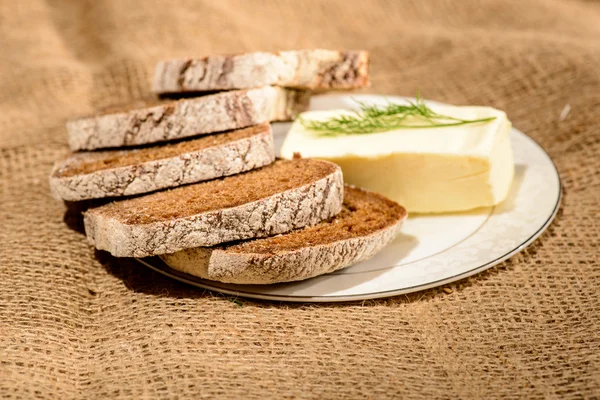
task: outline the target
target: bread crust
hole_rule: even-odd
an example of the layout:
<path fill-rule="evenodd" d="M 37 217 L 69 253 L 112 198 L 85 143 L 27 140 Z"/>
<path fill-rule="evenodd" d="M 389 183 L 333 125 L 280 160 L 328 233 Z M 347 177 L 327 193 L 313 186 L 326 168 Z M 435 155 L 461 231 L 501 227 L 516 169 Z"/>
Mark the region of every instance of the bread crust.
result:
<path fill-rule="evenodd" d="M 211 248 L 195 248 L 161 256 L 164 262 L 172 268 L 202 278 L 226 283 L 245 284 L 270 284 L 302 280 L 329 273 L 369 259 L 394 239 L 407 216 L 406 210 L 398 205 L 400 211 L 395 223 L 361 236 L 318 244 L 271 254 L 231 251 L 225 245 Z M 382 196 L 371 192 L 371 196 Z"/>
<path fill-rule="evenodd" d="M 74 151 L 131 146 L 161 142 L 246 127 L 266 122 L 290 120 L 308 108 L 310 97 L 308 92 L 267 86 L 255 89 L 233 91 L 170 102 L 155 106 L 114 113 L 76 119 L 67 122 L 68 139 L 70 148 Z"/>
<path fill-rule="evenodd" d="M 60 176 L 61 169 L 70 164 L 79 163 L 91 157 L 96 157 L 98 153 L 76 153 L 63 162 L 56 163 L 50 177 L 50 186 L 53 196 L 60 200 L 75 201 L 140 194 L 231 175 L 247 171 L 270 164 L 276 159 L 272 131 L 270 125 L 266 124 L 255 135 L 226 143 L 193 151 L 185 152 L 172 157 L 149 161 L 127 166 L 99 170 L 94 172 L 69 176 Z"/>
<path fill-rule="evenodd" d="M 281 254 L 270 255 L 247 253 L 233 253 L 217 248 L 196 248 L 161 256 L 164 261 L 171 267 L 180 271 L 202 278 L 226 283 L 245 284 L 271 284 L 303 280 L 325 274 L 330 273 L 368 259 L 372 257 L 395 238 L 402 220 L 396 224 L 366 236 L 342 240 L 327 244 L 311 246 Z"/>
<path fill-rule="evenodd" d="M 337 165 L 333 172 L 311 183 L 248 203 L 229 208 L 204 212 L 191 216 L 146 224 L 126 224 L 115 218 L 108 218 L 96 209 L 91 209 L 84 213 L 84 224 L 88 241 L 98 249 L 105 250 L 118 257 L 143 257 L 171 253 L 184 249 L 202 246 L 212 246 L 225 242 L 270 236 L 317 223 L 333 216 L 341 211 L 343 196 L 343 180 L 341 170 Z"/>
<path fill-rule="evenodd" d="M 312 90 L 353 89 L 369 86 L 369 54 L 365 51 L 339 51 L 316 49 L 312 50 L 287 51 L 276 53 L 260 52 L 232 55 L 211 56 L 197 59 L 168 60 L 157 63 L 153 80 L 153 92 L 160 94 L 220 90 L 240 89 L 272 85 Z"/>

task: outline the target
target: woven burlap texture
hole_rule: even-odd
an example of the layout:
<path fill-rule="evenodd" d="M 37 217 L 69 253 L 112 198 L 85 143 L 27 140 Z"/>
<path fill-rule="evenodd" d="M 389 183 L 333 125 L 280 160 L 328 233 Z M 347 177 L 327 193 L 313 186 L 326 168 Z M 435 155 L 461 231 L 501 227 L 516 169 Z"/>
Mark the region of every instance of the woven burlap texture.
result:
<path fill-rule="evenodd" d="M 599 262 L 600 166 L 600 4 L 592 1 L 315 1 L 311 0 L 267 1 L 30 1 L 0 1 L 0 397 L 7 398 L 326 398 L 600 398 L 600 269 Z M 373 86 L 366 92 L 411 96 L 419 90 L 427 98 L 458 104 L 483 104 L 506 110 L 514 124 L 544 146 L 557 164 L 565 188 L 562 208 L 554 223 L 538 241 L 518 256 L 478 276 L 441 288 L 385 300 L 329 305 L 298 305 L 242 300 L 240 305 L 225 297 L 179 284 L 138 265 L 95 253 L 81 234 L 65 225 L 65 207 L 50 197 L 47 177 L 53 162 L 68 153 L 64 123 L 68 118 L 148 95 L 153 64 L 159 59 L 192 55 L 317 47 L 371 50 Z"/>

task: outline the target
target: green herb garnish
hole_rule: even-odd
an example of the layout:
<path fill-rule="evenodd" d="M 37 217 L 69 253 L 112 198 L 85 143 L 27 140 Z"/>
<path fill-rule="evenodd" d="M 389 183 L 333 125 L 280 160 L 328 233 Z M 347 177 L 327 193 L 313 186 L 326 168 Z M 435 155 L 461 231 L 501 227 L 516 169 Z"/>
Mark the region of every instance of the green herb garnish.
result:
<path fill-rule="evenodd" d="M 355 100 L 359 106 L 358 110 L 353 111 L 349 114 L 331 118 L 326 120 L 310 120 L 299 118 L 300 123 L 308 130 L 313 131 L 323 136 L 331 136 L 378 133 L 398 129 L 414 129 L 446 127 L 456 126 L 479 123 L 486 123 L 495 119 L 497 117 L 491 117 L 471 120 L 458 118 L 437 113 L 430 109 L 420 98 L 417 93 L 416 102 L 411 102 L 407 105 L 388 102 L 385 106 L 372 105 Z"/>

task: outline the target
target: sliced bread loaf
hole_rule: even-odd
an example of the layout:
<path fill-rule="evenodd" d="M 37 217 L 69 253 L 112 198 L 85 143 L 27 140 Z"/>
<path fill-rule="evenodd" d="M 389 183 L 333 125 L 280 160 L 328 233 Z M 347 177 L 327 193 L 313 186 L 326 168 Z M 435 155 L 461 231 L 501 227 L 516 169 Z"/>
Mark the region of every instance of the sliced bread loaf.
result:
<path fill-rule="evenodd" d="M 342 212 L 329 220 L 309 227 L 276 236 L 208 248 L 195 248 L 160 256 L 169 266 L 180 271 L 206 279 L 239 284 L 267 284 L 301 280 L 328 273 L 368 259 L 393 240 L 407 215 L 406 210 L 394 202 L 378 194 L 347 186 L 344 192 L 344 203 Z"/>
<path fill-rule="evenodd" d="M 68 131 L 69 145 L 73 151 L 139 145 L 179 139 L 193 136 L 242 128 L 270 121 L 290 120 L 308 107 L 310 96 L 308 92 L 266 86 L 256 89 L 225 92 L 199 97 L 167 102 L 149 107 L 136 109 L 126 108 L 120 112 L 113 112 L 97 116 L 76 119 L 68 122 L 66 126 Z"/>
<path fill-rule="evenodd" d="M 138 149 L 75 153 L 65 160 L 56 164 L 50 176 L 50 187 L 55 198 L 70 201 L 77 201 L 109 197 L 133 195 L 228 176 L 270 164 L 276 159 L 271 128 L 268 122 L 260 125 L 224 133 L 209 135 L 180 142 Z"/>
<path fill-rule="evenodd" d="M 343 181 L 340 168 L 333 163 L 311 159 L 279 160 L 267 166 L 245 173 L 116 202 L 90 209 L 84 213 L 84 226 L 89 242 L 99 249 L 108 251 L 116 257 L 140 257 L 170 253 L 189 248 L 201 246 L 210 246 L 226 242 L 274 235 L 317 223 L 340 212 L 343 199 Z"/>
<path fill-rule="evenodd" d="M 286 51 L 277 53 L 259 52 L 236 55 L 213 56 L 195 59 L 168 60 L 159 63 L 156 67 L 153 82 L 153 91 L 160 94 L 254 88 L 269 85 L 315 90 L 340 89 L 350 89 L 369 86 L 369 54 L 365 51 L 337 51 L 316 49 L 312 50 Z"/>

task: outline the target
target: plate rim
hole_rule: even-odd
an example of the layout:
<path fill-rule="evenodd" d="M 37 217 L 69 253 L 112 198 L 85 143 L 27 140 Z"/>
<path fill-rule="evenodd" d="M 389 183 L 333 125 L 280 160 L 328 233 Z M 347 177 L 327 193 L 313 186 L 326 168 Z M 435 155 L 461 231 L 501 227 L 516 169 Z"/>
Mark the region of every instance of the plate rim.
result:
<path fill-rule="evenodd" d="M 352 302 L 384 298 L 407 294 L 438 287 L 464 279 L 480 273 L 497 265 L 525 249 L 535 241 L 551 224 L 555 218 L 560 208 L 563 195 L 563 186 L 559 171 L 555 163 L 543 146 L 530 136 L 514 127 L 512 129 L 526 137 L 546 155 L 552 165 L 558 181 L 558 195 L 553 210 L 545 222 L 531 236 L 516 247 L 503 255 L 475 268 L 453 276 L 419 285 L 398 289 L 363 294 L 320 296 L 292 296 L 263 294 L 230 289 L 217 286 L 220 282 L 204 280 L 189 274 L 172 269 L 156 257 L 142 259 L 136 258 L 139 263 L 165 276 L 196 287 L 233 296 L 271 301 L 303 303 L 319 303 Z M 158 259 L 162 268 L 147 261 L 151 259 Z"/>

